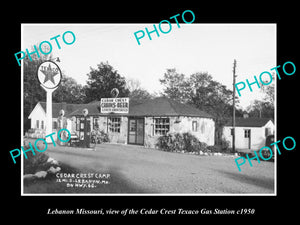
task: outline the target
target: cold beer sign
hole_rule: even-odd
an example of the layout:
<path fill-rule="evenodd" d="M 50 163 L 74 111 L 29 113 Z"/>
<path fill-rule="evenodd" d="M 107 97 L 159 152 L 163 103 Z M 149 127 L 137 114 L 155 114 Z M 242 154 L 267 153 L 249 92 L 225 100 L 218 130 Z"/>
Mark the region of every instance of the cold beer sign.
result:
<path fill-rule="evenodd" d="M 101 110 L 101 113 L 128 113 L 129 111 L 129 98 L 101 98 L 100 106 Z"/>

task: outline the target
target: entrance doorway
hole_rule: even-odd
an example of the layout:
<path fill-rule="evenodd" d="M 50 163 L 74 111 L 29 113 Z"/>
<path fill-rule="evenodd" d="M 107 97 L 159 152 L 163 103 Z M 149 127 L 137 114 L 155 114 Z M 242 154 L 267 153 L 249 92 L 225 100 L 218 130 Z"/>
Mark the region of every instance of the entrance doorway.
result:
<path fill-rule="evenodd" d="M 129 118 L 128 121 L 128 143 L 131 144 L 143 145 L 144 143 L 144 118 Z"/>
<path fill-rule="evenodd" d="M 247 149 L 251 149 L 251 130 L 249 129 L 245 129 L 244 131 L 244 135 L 246 143 L 244 144 L 249 148 Z"/>

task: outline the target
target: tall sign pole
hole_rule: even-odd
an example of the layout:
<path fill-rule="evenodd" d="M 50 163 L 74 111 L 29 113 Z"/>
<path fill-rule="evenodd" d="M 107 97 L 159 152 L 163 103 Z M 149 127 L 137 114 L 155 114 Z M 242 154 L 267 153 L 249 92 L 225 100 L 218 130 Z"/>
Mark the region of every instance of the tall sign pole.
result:
<path fill-rule="evenodd" d="M 236 75 L 235 76 L 236 70 L 236 61 L 234 58 L 233 69 L 233 111 L 232 124 L 233 128 L 232 133 L 232 149 L 234 153 L 236 152 L 235 149 L 235 94 L 236 90 L 235 87 L 236 79 L 235 81 Z"/>
<path fill-rule="evenodd" d="M 46 129 L 46 135 L 51 134 L 52 132 L 52 93 L 58 88 L 52 89 L 47 89 L 42 86 L 43 88 L 46 92 L 46 123 L 45 121 Z"/>
<path fill-rule="evenodd" d="M 60 83 L 62 78 L 62 74 L 60 69 L 57 64 L 51 61 L 46 61 L 42 63 L 38 66 L 37 73 L 37 77 L 39 82 L 42 87 L 46 92 L 46 136 L 52 133 L 52 94 L 58 87 Z M 48 138 L 46 143 L 52 143 L 52 139 Z"/>

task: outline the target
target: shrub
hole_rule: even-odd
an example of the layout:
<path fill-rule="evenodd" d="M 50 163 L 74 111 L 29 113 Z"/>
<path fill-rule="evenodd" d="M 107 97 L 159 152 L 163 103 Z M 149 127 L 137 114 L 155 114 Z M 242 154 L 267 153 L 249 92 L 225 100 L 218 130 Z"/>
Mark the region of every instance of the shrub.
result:
<path fill-rule="evenodd" d="M 223 138 L 222 137 L 221 142 L 222 150 L 226 150 L 224 151 L 228 150 L 230 143 L 230 141 L 228 141 Z"/>
<path fill-rule="evenodd" d="M 172 136 L 174 136 L 174 143 L 173 141 L 174 146 L 174 150 L 181 151 L 185 148 L 184 144 L 184 140 L 182 135 L 180 133 L 176 133 Z"/>
<path fill-rule="evenodd" d="M 217 145 L 212 145 L 214 146 L 207 146 L 207 149 L 211 151 L 212 152 L 221 152 L 221 146 Z"/>
<path fill-rule="evenodd" d="M 97 143 L 100 143 L 98 144 L 111 141 L 109 139 L 109 138 L 108 134 L 103 131 L 103 130 L 96 129 L 92 131 L 91 134 L 93 136 L 95 136 L 95 140 L 97 140 Z"/>
<path fill-rule="evenodd" d="M 159 137 L 157 141 L 156 146 L 160 149 L 166 151 L 178 151 L 197 152 L 201 151 L 206 152 L 207 150 L 207 144 L 199 141 L 195 136 L 189 133 L 177 133 L 173 134 L 167 134 Z"/>
<path fill-rule="evenodd" d="M 53 167 L 53 169 L 52 170 L 57 168 L 58 166 L 58 162 L 55 160 L 51 158 L 50 159 L 48 153 L 35 151 L 35 155 L 32 155 L 34 154 L 28 152 L 26 155 L 27 155 L 27 159 L 26 159 L 24 154 L 23 153 L 24 167 L 24 172 L 23 170 L 24 175 L 27 174 L 34 174 L 37 172 L 43 171 L 47 171 L 49 168 Z M 30 149 L 29 143 L 24 143 L 24 149 Z M 43 144 L 38 144 L 38 148 L 41 149 L 43 149 L 44 148 Z"/>
<path fill-rule="evenodd" d="M 186 151 L 189 152 L 193 152 L 206 151 L 206 149 L 207 145 L 205 143 L 201 142 L 193 135 L 189 133 L 183 133 L 182 135 L 184 140 L 185 148 Z"/>
<path fill-rule="evenodd" d="M 157 141 L 156 146 L 160 149 L 164 151 L 174 151 L 174 148 L 172 138 L 170 134 L 166 134 L 164 135 L 159 137 Z"/>
<path fill-rule="evenodd" d="M 33 174 L 39 171 L 43 171 L 41 170 L 47 171 L 51 165 L 51 163 L 47 162 L 47 161 L 49 157 L 46 153 L 35 152 L 35 155 L 32 155 L 28 154 L 27 156 L 27 160 L 24 155 L 24 174 Z M 25 149 L 29 149 L 31 147 L 27 146 L 23 148 Z"/>
<path fill-rule="evenodd" d="M 110 141 L 109 138 L 108 134 L 101 130 L 99 133 L 99 139 L 101 142 L 101 143 L 105 142 L 109 142 Z"/>

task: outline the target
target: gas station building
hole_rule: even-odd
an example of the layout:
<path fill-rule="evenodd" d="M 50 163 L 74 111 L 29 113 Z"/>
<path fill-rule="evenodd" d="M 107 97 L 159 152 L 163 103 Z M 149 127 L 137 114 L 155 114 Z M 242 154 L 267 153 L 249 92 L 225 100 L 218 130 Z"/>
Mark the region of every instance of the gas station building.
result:
<path fill-rule="evenodd" d="M 107 103 L 105 104 L 97 101 L 87 104 L 78 104 L 56 103 L 52 103 L 53 132 L 56 132 L 57 127 L 63 127 L 56 124 L 59 123 L 59 112 L 62 108 L 65 112 L 66 122 L 66 127 L 72 134 L 76 135 L 81 139 L 84 135 L 82 127 L 83 110 L 87 109 L 87 115 L 89 126 L 89 132 L 97 129 L 108 134 L 111 143 L 130 144 L 140 145 L 153 148 L 159 136 L 169 133 L 180 133 L 189 132 L 208 145 L 214 145 L 215 125 L 213 117 L 207 113 L 187 104 L 181 103 L 166 97 L 160 97 L 147 100 L 139 104 L 128 101 L 128 106 L 125 102 L 121 105 L 124 109 L 112 110 L 115 105 Z M 31 120 L 31 129 L 24 135 L 35 138 L 41 138 L 45 137 L 45 128 L 44 119 L 46 114 L 45 103 L 39 101 L 29 116 Z M 107 105 L 111 110 L 107 110 Z"/>

